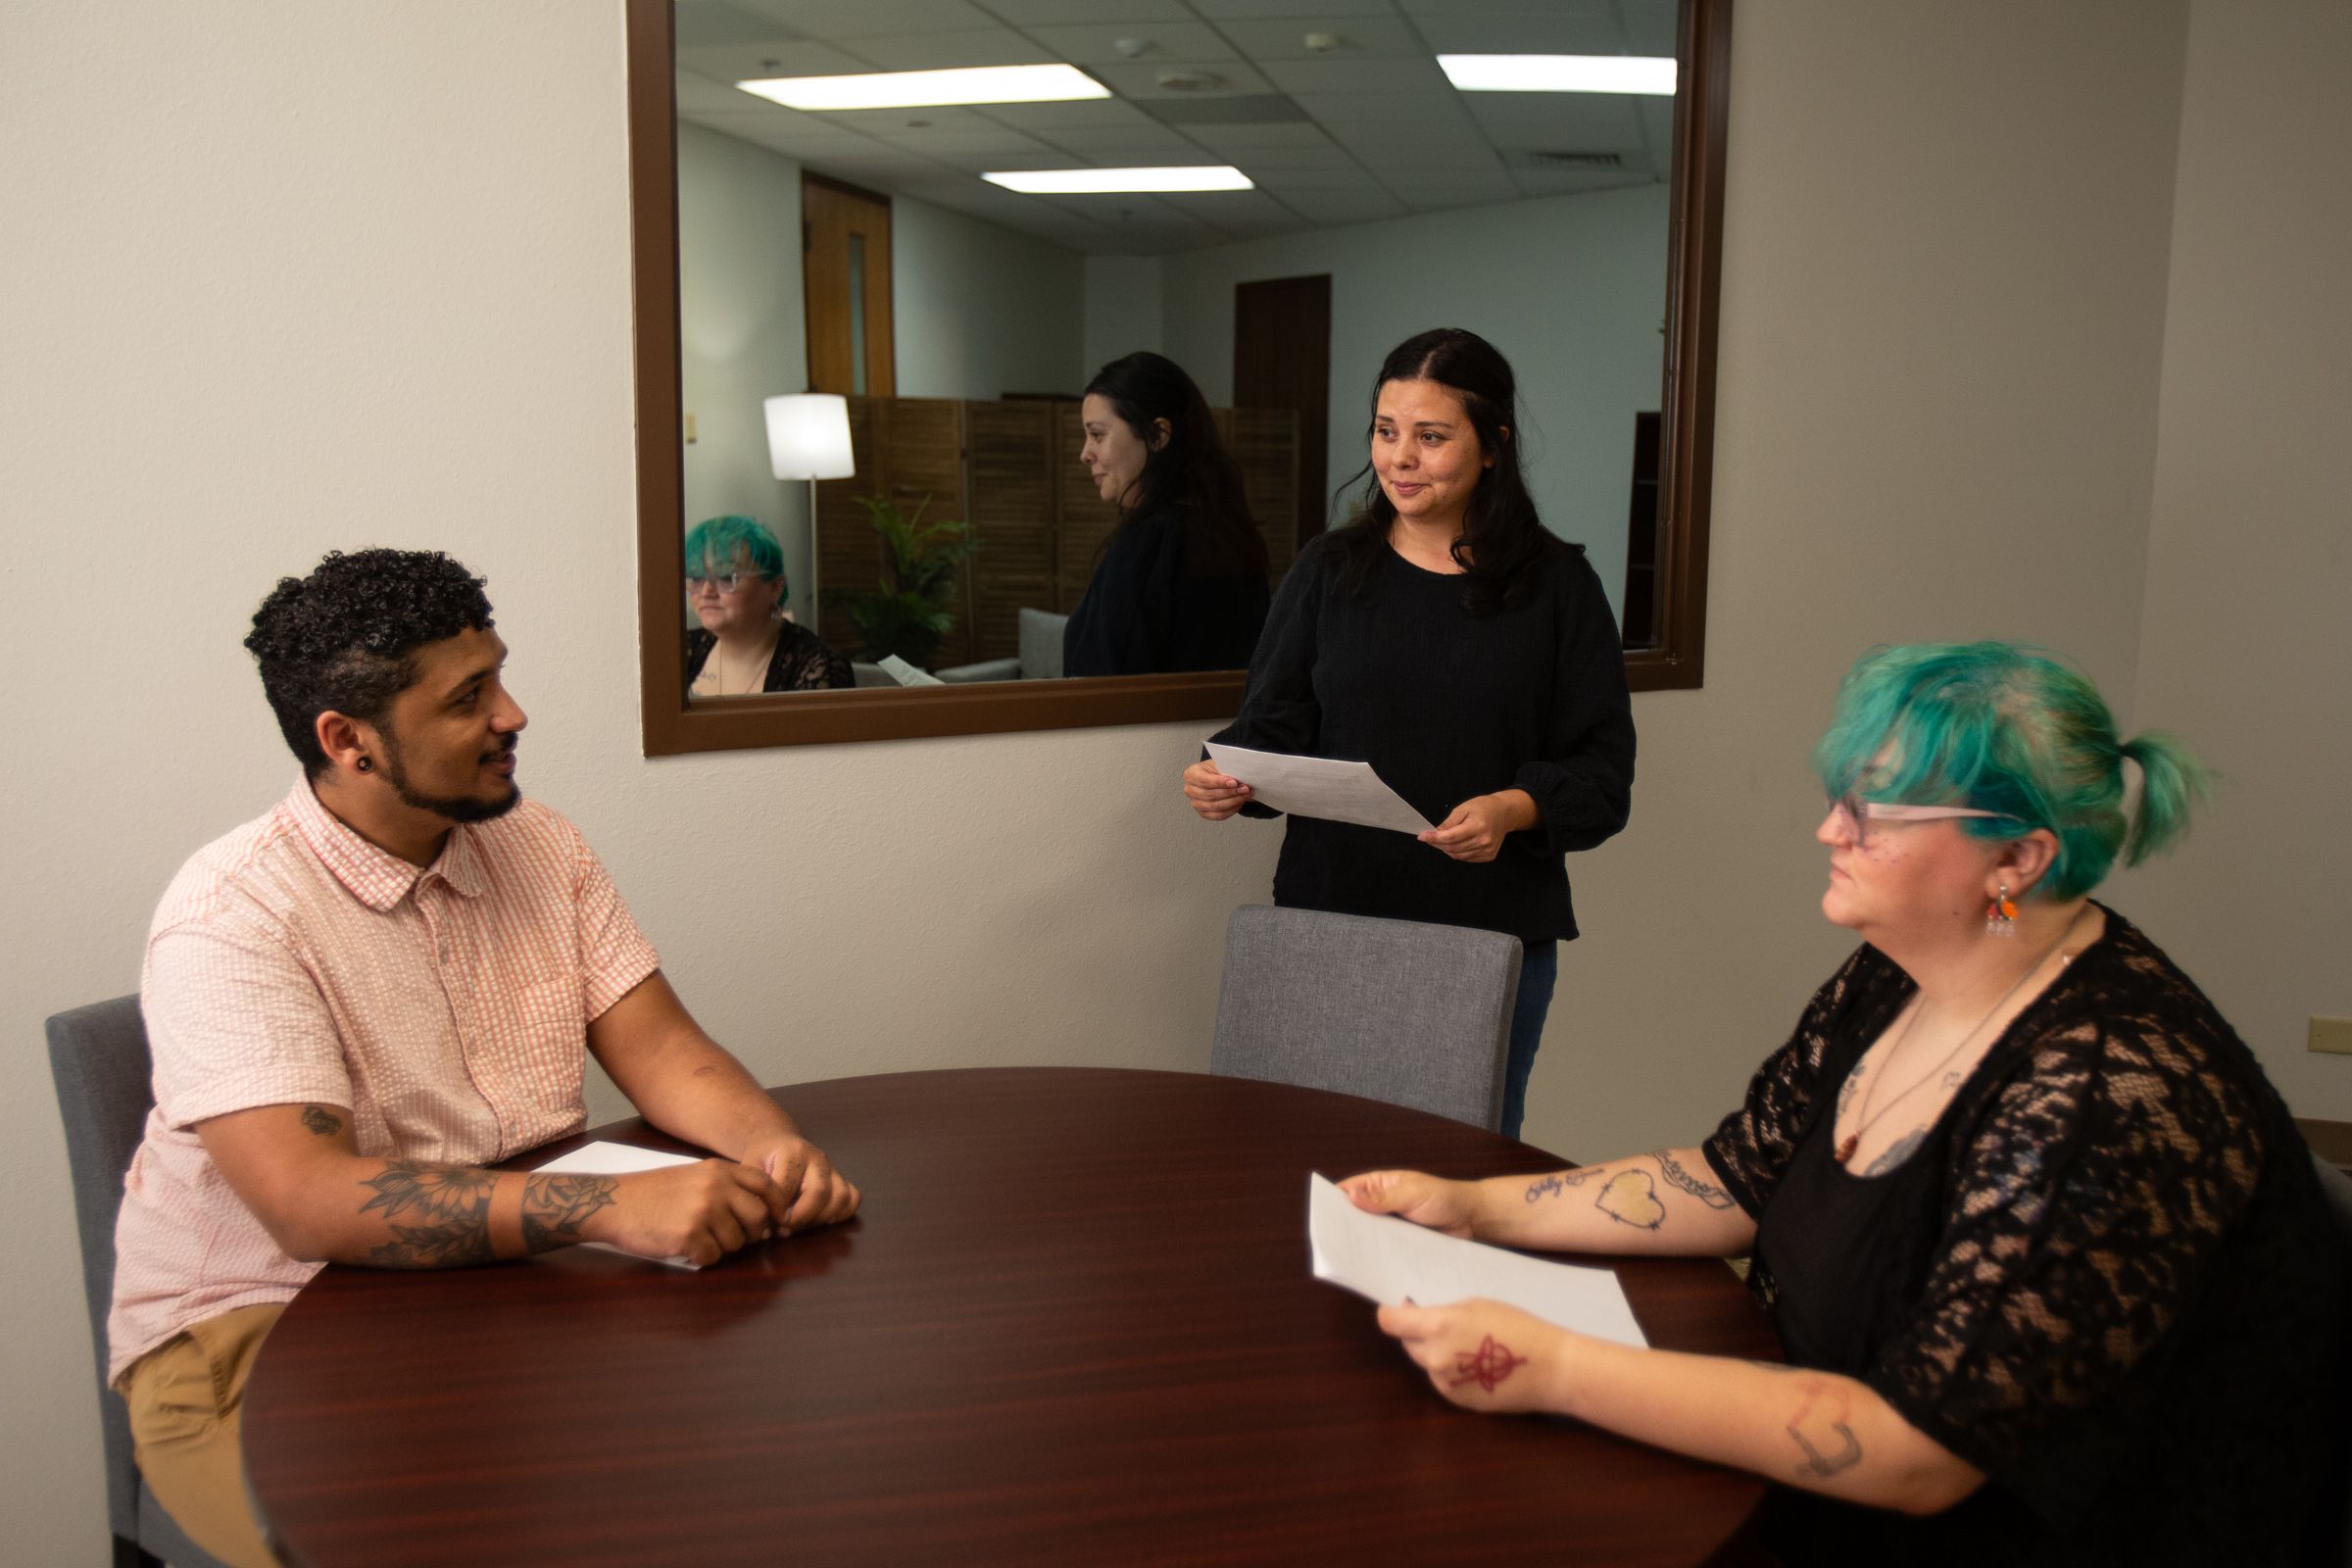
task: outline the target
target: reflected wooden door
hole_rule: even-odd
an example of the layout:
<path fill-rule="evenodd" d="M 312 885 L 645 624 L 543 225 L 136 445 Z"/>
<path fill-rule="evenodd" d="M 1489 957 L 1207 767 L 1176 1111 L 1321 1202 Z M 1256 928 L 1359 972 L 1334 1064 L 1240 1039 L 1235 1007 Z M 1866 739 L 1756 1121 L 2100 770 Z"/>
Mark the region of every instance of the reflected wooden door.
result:
<path fill-rule="evenodd" d="M 1288 511 L 1296 528 L 1288 542 L 1268 537 L 1275 556 L 1286 563 L 1292 551 L 1285 545 L 1302 544 L 1327 526 L 1328 499 L 1325 493 L 1330 372 L 1331 276 L 1317 275 L 1243 283 L 1236 285 L 1233 404 L 1236 408 L 1291 410 L 1297 414 L 1297 469 L 1294 479 L 1296 502 Z"/>
<path fill-rule="evenodd" d="M 805 172 L 803 181 L 804 283 L 809 390 L 847 395 L 889 396 L 895 394 L 890 209 L 888 199 Z"/>

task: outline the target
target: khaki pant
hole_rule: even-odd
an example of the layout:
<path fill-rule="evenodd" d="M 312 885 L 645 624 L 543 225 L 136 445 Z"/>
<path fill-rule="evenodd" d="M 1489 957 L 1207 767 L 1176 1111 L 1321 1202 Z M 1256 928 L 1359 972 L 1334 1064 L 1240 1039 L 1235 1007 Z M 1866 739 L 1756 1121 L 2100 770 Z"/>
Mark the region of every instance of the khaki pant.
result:
<path fill-rule="evenodd" d="M 121 1385 L 127 1402 L 137 1463 L 151 1491 L 189 1538 L 233 1568 L 274 1568 L 275 1559 L 265 1544 L 249 1500 L 239 1444 L 242 1394 L 256 1351 L 284 1308 L 282 1303 L 266 1303 L 236 1309 L 200 1322 L 139 1359 L 123 1375 Z"/>

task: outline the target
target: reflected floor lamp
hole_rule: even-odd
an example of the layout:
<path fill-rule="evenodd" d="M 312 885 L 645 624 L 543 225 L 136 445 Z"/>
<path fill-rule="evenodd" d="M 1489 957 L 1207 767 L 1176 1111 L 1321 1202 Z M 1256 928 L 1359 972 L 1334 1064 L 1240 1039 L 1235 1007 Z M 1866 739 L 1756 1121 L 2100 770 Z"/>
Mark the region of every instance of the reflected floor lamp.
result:
<path fill-rule="evenodd" d="M 773 477 L 780 481 L 805 478 L 808 485 L 809 579 L 806 603 L 810 612 L 809 628 L 815 630 L 817 596 L 821 584 L 817 539 L 817 480 L 855 477 L 854 457 L 846 397 L 834 394 L 807 393 L 769 397 L 763 403 Z"/>

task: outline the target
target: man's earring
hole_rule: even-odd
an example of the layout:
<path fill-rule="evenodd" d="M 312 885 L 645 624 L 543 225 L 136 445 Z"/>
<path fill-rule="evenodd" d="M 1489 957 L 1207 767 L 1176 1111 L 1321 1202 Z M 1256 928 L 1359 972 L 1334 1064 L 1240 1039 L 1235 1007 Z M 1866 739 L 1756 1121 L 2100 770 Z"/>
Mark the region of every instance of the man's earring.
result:
<path fill-rule="evenodd" d="M 2007 884 L 1998 883 L 1996 895 L 1990 902 L 1985 912 L 1985 926 L 1989 934 L 2001 937 L 2015 937 L 2017 906 L 2010 899 Z"/>
<path fill-rule="evenodd" d="M 363 773 L 371 772 L 374 765 L 370 758 L 364 755 L 359 758 L 355 763 L 356 770 Z"/>

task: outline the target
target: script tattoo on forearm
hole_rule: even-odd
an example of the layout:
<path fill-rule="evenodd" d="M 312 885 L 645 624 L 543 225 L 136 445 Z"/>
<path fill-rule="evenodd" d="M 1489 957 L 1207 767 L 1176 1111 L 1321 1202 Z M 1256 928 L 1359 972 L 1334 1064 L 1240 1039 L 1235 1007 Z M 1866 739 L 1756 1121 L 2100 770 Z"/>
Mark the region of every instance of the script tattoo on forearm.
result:
<path fill-rule="evenodd" d="M 381 1210 L 395 1240 L 372 1249 L 368 1261 L 378 1266 L 421 1268 L 453 1266 L 487 1261 L 492 1257 L 487 1216 L 497 1176 L 480 1168 L 414 1160 L 392 1160 L 364 1184 L 376 1194 L 361 1206 L 360 1213 Z M 398 1223 L 404 1215 L 413 1217 L 413 1224 Z"/>
<path fill-rule="evenodd" d="M 1514 1355 L 1508 1348 L 1488 1334 L 1477 1352 L 1456 1352 L 1455 1359 L 1457 1376 L 1449 1380 L 1448 1387 L 1457 1389 L 1475 1382 L 1490 1395 L 1519 1367 L 1527 1364 L 1528 1358 Z"/>
<path fill-rule="evenodd" d="M 1733 1206 L 1734 1200 L 1726 1191 L 1693 1173 L 1678 1161 L 1670 1151 L 1660 1150 L 1652 1155 L 1658 1160 L 1661 1171 L 1670 1184 L 1714 1209 L 1726 1209 Z"/>
<path fill-rule="evenodd" d="M 304 1106 L 300 1118 L 303 1126 L 313 1135 L 320 1137 L 331 1137 L 342 1130 L 342 1120 L 326 1107 L 313 1104 Z"/>
<path fill-rule="evenodd" d="M 1863 1452 L 1849 1423 L 1850 1399 L 1834 1386 L 1815 1383 L 1808 1387 L 1804 1399 L 1786 1426 L 1788 1435 L 1805 1456 L 1795 1467 L 1796 1475 L 1818 1479 L 1836 1475 L 1860 1461 Z"/>
<path fill-rule="evenodd" d="M 1527 1188 L 1524 1198 L 1525 1202 L 1532 1204 L 1546 1196 L 1557 1196 L 1567 1188 L 1582 1185 L 1591 1175 L 1591 1171 L 1567 1171 L 1552 1173 L 1534 1182 Z"/>
<path fill-rule="evenodd" d="M 615 1202 L 616 1179 L 611 1176 L 560 1175 L 531 1177 L 526 1181 L 522 1210 L 522 1233 L 527 1251 L 543 1251 L 582 1241 L 585 1221 L 597 1211 Z"/>

